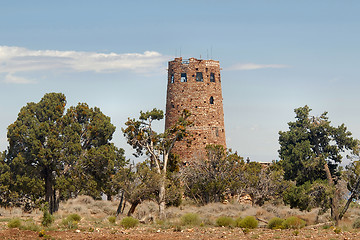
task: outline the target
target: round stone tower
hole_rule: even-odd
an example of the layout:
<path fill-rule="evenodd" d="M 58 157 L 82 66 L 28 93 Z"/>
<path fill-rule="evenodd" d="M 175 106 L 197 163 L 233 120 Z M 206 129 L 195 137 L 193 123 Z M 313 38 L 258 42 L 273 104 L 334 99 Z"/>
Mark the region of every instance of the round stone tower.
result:
<path fill-rule="evenodd" d="M 167 97 L 166 107 L 165 130 L 173 125 L 178 119 L 184 109 L 190 110 L 191 115 L 190 119 L 194 125 L 188 129 L 191 135 L 191 145 L 189 146 L 183 141 L 175 144 L 172 152 L 178 154 L 183 161 L 190 161 L 192 159 L 204 156 L 205 152 L 205 146 L 209 144 L 216 144 L 223 145 L 226 149 L 226 144 L 224 124 L 223 99 L 222 97 L 220 67 L 219 61 L 209 60 L 201 60 L 193 58 L 188 59 L 176 58 L 168 64 L 168 74 Z"/>

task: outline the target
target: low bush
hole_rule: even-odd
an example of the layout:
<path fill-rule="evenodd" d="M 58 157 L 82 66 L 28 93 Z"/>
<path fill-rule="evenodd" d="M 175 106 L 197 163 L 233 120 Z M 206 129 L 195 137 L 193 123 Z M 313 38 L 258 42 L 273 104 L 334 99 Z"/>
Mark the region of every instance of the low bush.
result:
<path fill-rule="evenodd" d="M 356 229 L 360 228 L 360 218 L 358 218 L 353 222 L 352 226 L 355 230 Z"/>
<path fill-rule="evenodd" d="M 238 222 L 237 227 L 244 228 L 252 229 L 257 228 L 258 224 L 258 222 L 255 218 L 254 216 L 248 216 L 242 219 Z"/>
<path fill-rule="evenodd" d="M 138 220 L 132 217 L 125 217 L 121 220 L 120 225 L 126 229 L 132 228 L 137 226 L 139 222 Z"/>
<path fill-rule="evenodd" d="M 37 232 L 41 229 L 39 225 L 35 223 L 33 219 L 29 219 L 25 221 L 24 221 L 19 228 L 19 229 L 24 230 L 28 230 Z"/>
<path fill-rule="evenodd" d="M 73 219 L 66 218 L 62 220 L 62 224 L 65 228 L 70 229 L 77 229 L 78 227 L 78 222 L 71 220 Z"/>
<path fill-rule="evenodd" d="M 222 226 L 227 227 L 233 227 L 235 224 L 235 222 L 231 217 L 223 216 L 216 219 L 216 225 L 222 227 Z"/>
<path fill-rule="evenodd" d="M 72 229 L 77 229 L 78 227 L 78 223 L 81 219 L 81 217 L 77 214 L 71 214 L 66 217 L 66 218 L 62 220 L 62 224 L 65 228 Z"/>
<path fill-rule="evenodd" d="M 54 221 L 54 217 L 49 213 L 49 210 L 48 212 L 47 210 L 43 212 L 43 216 L 41 224 L 46 227 L 51 225 Z"/>
<path fill-rule="evenodd" d="M 200 225 L 201 221 L 199 215 L 195 213 L 188 213 L 184 214 L 181 218 L 181 224 L 187 226 L 196 226 Z"/>
<path fill-rule="evenodd" d="M 21 225 L 21 220 L 18 218 L 14 218 L 10 220 L 7 225 L 8 225 L 9 228 L 19 228 Z"/>
<path fill-rule="evenodd" d="M 290 217 L 285 220 L 284 221 L 282 225 L 283 225 L 283 228 L 290 229 L 299 229 L 305 226 L 305 221 L 297 217 L 293 216 L 291 217 Z"/>
<path fill-rule="evenodd" d="M 68 218 L 73 220 L 74 221 L 79 222 L 81 219 L 80 215 L 76 214 L 70 214 L 68 217 Z"/>
<path fill-rule="evenodd" d="M 243 218 L 239 217 L 235 219 L 235 226 L 238 227 L 242 219 Z"/>
<path fill-rule="evenodd" d="M 282 225 L 284 221 L 284 219 L 276 217 L 275 217 L 271 219 L 270 219 L 268 223 L 267 228 L 272 229 L 282 229 L 283 227 L 283 225 Z"/>
<path fill-rule="evenodd" d="M 114 216 L 110 216 L 109 215 L 108 220 L 111 224 L 115 224 L 116 222 L 116 217 Z"/>

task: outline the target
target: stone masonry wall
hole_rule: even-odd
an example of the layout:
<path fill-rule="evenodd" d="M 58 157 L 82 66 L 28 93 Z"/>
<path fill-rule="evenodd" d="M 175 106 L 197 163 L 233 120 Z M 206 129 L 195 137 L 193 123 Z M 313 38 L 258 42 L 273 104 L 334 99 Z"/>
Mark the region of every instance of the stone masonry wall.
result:
<path fill-rule="evenodd" d="M 192 114 L 190 118 L 194 125 L 189 130 L 191 134 L 191 145 L 189 148 L 184 141 L 176 143 L 173 152 L 179 154 L 183 161 L 190 161 L 194 158 L 203 156 L 205 153 L 204 147 L 209 144 L 218 144 L 222 145 L 226 148 L 224 121 L 223 102 L 221 86 L 220 66 L 219 61 L 209 60 L 200 60 L 193 58 L 185 60 L 181 58 L 175 58 L 175 60 L 169 62 L 168 73 L 168 80 L 166 110 L 165 130 L 175 123 L 184 109 L 189 110 Z"/>

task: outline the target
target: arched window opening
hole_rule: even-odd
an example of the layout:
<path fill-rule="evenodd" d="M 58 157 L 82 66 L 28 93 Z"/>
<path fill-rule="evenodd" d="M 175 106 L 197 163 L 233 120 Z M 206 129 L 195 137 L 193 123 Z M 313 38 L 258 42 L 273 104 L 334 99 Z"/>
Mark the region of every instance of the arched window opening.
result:
<path fill-rule="evenodd" d="M 196 81 L 199 82 L 203 82 L 203 76 L 202 72 L 196 72 Z"/>
<path fill-rule="evenodd" d="M 185 73 L 181 73 L 181 82 L 187 82 L 187 74 Z"/>
<path fill-rule="evenodd" d="M 212 95 L 210 98 L 210 104 L 214 104 L 214 99 Z"/>
<path fill-rule="evenodd" d="M 215 82 L 215 74 L 214 73 L 210 73 L 210 82 Z"/>
<path fill-rule="evenodd" d="M 174 74 L 171 74 L 171 83 L 174 83 Z"/>

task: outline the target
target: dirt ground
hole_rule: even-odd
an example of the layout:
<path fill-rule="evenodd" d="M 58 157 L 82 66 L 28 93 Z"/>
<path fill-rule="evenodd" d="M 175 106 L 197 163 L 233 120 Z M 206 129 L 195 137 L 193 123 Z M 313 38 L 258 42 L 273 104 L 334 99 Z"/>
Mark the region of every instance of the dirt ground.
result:
<path fill-rule="evenodd" d="M 96 201 L 85 195 L 60 204 L 60 210 L 54 215 L 55 221 L 50 228 L 45 228 L 45 236 L 38 235 L 42 228 L 41 223 L 42 213 L 39 209 L 27 214 L 20 209 L 6 209 L 0 208 L 0 239 L 14 240 L 31 239 L 84 239 L 93 240 L 97 239 L 146 240 L 169 240 L 190 239 L 199 240 L 232 239 L 258 239 L 262 240 L 273 239 L 308 239 L 331 240 L 360 239 L 360 230 L 354 229 L 352 225 L 356 219 L 360 218 L 360 207 L 356 205 L 349 209 L 339 226 L 340 232 L 336 233 L 331 225 L 329 212 L 318 216 L 318 209 L 307 212 L 291 209 L 287 206 L 267 204 L 261 207 L 239 204 L 225 204 L 217 203 L 204 206 L 184 205 L 177 207 L 166 208 L 167 219 L 165 222 L 157 221 L 157 204 L 152 202 L 143 203 L 139 206 L 134 214 L 135 219 L 143 219 L 149 215 L 156 219 L 146 224 L 140 224 L 135 228 L 127 230 L 120 226 L 120 221 L 125 215 L 118 216 L 115 224 L 110 224 L 108 217 L 114 215 L 117 208 L 118 201 Z M 215 220 L 221 216 L 229 216 L 234 219 L 238 217 L 253 216 L 264 221 L 259 223 L 259 227 L 246 233 L 240 228 L 216 227 Z M 307 226 L 299 230 L 288 229 L 278 230 L 268 230 L 265 223 L 274 217 L 286 218 L 290 216 L 297 216 L 306 221 Z M 180 217 L 187 213 L 195 213 L 199 215 L 204 225 L 200 227 L 187 227 L 180 224 Z M 81 220 L 75 229 L 69 229 L 62 224 L 62 220 L 72 213 L 76 213 L 81 216 Z M 17 228 L 9 228 L 7 224 L 11 218 L 20 218 L 23 225 L 36 226 L 37 230 L 21 230 Z"/>
<path fill-rule="evenodd" d="M 112 229 L 114 230 L 101 230 L 92 232 L 60 231 L 52 231 L 46 232 L 46 237 L 39 237 L 39 233 L 34 231 L 14 229 L 8 229 L 0 230 L 0 239 L 28 240 L 33 239 L 85 239 L 98 240 L 102 239 L 137 240 L 145 240 L 154 239 L 161 240 L 184 239 L 204 240 L 221 239 L 259 239 L 263 240 L 268 239 L 317 239 L 322 240 L 337 239 L 341 240 L 352 239 L 360 239 L 360 232 L 342 232 L 337 234 L 331 229 L 324 229 L 306 228 L 299 230 L 278 230 L 256 229 L 246 234 L 243 233 L 241 229 L 234 229 L 215 227 L 217 228 L 206 228 L 186 229 L 181 232 L 175 232 L 171 229 L 164 230 L 156 229 L 139 228 L 130 230 Z"/>

